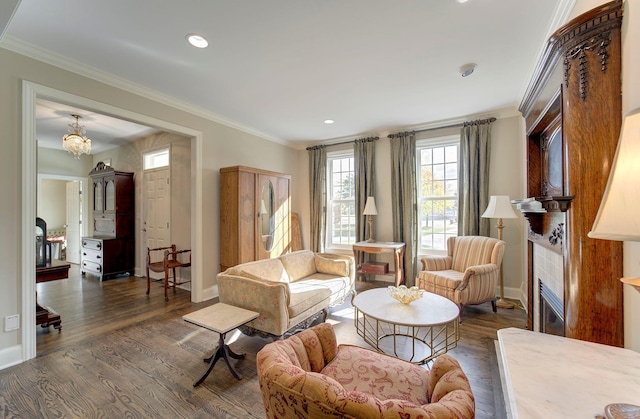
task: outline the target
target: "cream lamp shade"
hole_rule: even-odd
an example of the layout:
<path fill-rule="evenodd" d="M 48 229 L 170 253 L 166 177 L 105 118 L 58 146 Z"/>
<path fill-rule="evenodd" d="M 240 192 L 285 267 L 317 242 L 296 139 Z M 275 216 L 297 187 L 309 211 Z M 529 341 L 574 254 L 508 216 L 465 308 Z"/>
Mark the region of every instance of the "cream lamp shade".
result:
<path fill-rule="evenodd" d="M 497 223 L 498 235 L 498 239 L 502 240 L 504 224 L 502 220 L 505 218 L 518 218 L 512 207 L 509 196 L 501 195 L 490 196 L 489 204 L 481 217 L 486 218 L 494 218 L 498 219 Z M 500 264 L 499 279 L 499 286 L 500 294 L 499 298 L 496 302 L 496 307 L 511 309 L 515 307 L 515 305 L 504 298 L 504 289 L 503 266 L 504 265 Z"/>
<path fill-rule="evenodd" d="M 592 238 L 622 241 L 640 241 L 640 218 L 638 211 L 640 204 L 640 109 L 636 109 L 625 117 L 608 181 L 601 203 L 592 228 L 588 235 Z"/>
<path fill-rule="evenodd" d="M 518 218 L 512 207 L 509 196 L 498 195 L 496 196 L 491 196 L 490 201 L 485 211 L 481 217 L 484 218 Z"/>
<path fill-rule="evenodd" d="M 369 196 L 367 199 L 363 213 L 363 215 L 378 215 L 374 197 Z"/>
<path fill-rule="evenodd" d="M 370 196 L 367 199 L 363 213 L 363 215 L 367 216 L 367 221 L 369 225 L 369 238 L 366 242 L 375 242 L 373 235 L 373 216 L 377 214 L 377 210 L 374 197 Z"/>

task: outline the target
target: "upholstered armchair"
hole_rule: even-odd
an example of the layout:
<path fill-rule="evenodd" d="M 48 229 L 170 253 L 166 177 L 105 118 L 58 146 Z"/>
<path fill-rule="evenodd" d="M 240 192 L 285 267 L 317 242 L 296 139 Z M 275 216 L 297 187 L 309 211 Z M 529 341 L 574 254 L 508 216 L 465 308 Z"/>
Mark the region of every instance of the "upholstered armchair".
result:
<path fill-rule="evenodd" d="M 493 238 L 481 236 L 460 236 L 447 239 L 447 256 L 429 256 L 422 258 L 422 270 L 418 273 L 417 286 L 427 291 L 446 297 L 459 305 L 461 315 L 466 305 L 479 304 L 490 301 L 494 312 L 496 312 L 496 287 L 499 280 L 500 268 L 504 254 L 505 242 Z"/>
<path fill-rule="evenodd" d="M 468 379 L 454 358 L 446 354 L 436 358 L 430 370 L 400 359 L 371 350 L 351 345 L 337 345 L 335 333 L 330 323 L 322 323 L 283 340 L 268 343 L 257 355 L 258 377 L 266 414 L 268 418 L 380 418 L 473 418 L 475 414 L 474 399 Z"/>

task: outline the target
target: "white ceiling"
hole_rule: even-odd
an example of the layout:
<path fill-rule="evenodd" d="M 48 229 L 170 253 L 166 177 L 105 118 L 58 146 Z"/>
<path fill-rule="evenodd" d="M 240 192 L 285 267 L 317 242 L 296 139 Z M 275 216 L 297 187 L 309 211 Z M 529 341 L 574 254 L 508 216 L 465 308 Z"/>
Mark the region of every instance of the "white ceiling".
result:
<path fill-rule="evenodd" d="M 470 0 L 462 5 L 455 0 L 180 0 L 106 0 L 21 0 L 15 12 L 4 31 L 1 46 L 53 63 L 66 59 L 71 67 L 114 80 L 125 80 L 124 86 L 159 93 L 170 102 L 195 110 L 208 117 L 276 141 L 303 144 L 417 127 L 469 117 L 482 117 L 506 111 L 515 113 L 547 38 L 566 17 L 575 0 Z M 38 112 L 38 137 L 55 128 L 57 140 L 66 132 L 71 119 L 69 106 L 59 108 L 46 101 Z M 204 35 L 210 43 L 207 49 L 196 49 L 187 43 L 184 35 L 194 32 Z M 94 143 L 100 130 L 88 114 L 83 122 Z M 463 79 L 456 69 L 467 63 L 478 63 L 475 73 Z M 60 127 L 40 121 L 58 116 Z M 112 134 L 117 139 L 132 135 L 120 131 Z M 331 126 L 323 123 L 324 119 L 336 120 Z M 3 0 L 2 17 L 9 2 Z"/>

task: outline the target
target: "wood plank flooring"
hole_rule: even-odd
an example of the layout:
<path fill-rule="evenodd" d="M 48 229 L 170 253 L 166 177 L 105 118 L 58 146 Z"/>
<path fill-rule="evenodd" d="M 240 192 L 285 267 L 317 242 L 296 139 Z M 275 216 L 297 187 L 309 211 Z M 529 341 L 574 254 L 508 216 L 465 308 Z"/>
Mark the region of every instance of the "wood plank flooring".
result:
<path fill-rule="evenodd" d="M 206 365 L 201 361 L 215 349 L 217 334 L 182 321 L 181 315 L 213 304 L 216 300 L 195 304 L 190 302 L 189 292 L 179 289 L 169 294 L 169 301 L 165 303 L 161 284 L 152 284 L 151 295 L 146 295 L 146 279 L 124 277 L 101 282 L 92 276 L 80 277 L 77 266 L 73 266 L 69 279 L 38 284 L 38 297 L 40 302 L 58 311 L 62 317 L 62 331 L 37 328 L 37 358 L 7 369 L 0 371 L 0 417 L 39 418 L 112 418 L 119 417 L 142 418 L 193 418 L 204 417 L 227 418 L 264 418 L 255 365 L 255 353 L 270 341 L 257 337 L 247 337 L 235 331 L 227 335 L 235 352 L 246 352 L 246 359 L 233 361 L 243 380 L 233 378 L 224 364 L 217 365 L 204 383 L 194 389 L 193 382 L 203 373 Z M 457 348 L 449 352 L 458 359 L 470 380 L 476 401 L 476 418 L 505 417 L 495 354 L 494 340 L 498 329 L 508 327 L 526 327 L 526 317 L 523 309 L 499 310 L 497 314 L 492 313 L 490 304 L 466 308 L 460 328 L 461 338 Z M 353 310 L 349 302 L 332 309 L 329 319 L 333 324 L 340 343 L 351 343 L 369 347 L 355 332 L 353 324 Z M 389 284 L 371 282 L 357 282 L 358 290 Z"/>

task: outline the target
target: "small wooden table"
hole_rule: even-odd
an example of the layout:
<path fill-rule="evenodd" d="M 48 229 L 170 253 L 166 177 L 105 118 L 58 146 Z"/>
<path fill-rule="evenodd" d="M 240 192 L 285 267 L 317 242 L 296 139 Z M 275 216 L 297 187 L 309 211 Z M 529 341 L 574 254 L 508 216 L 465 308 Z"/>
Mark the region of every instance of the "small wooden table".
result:
<path fill-rule="evenodd" d="M 258 317 L 259 313 L 222 303 L 218 303 L 196 311 L 183 316 L 183 320 L 200 326 L 218 333 L 219 337 L 218 346 L 214 354 L 209 357 L 204 359 L 209 365 L 206 371 L 193 385 L 195 387 L 202 383 L 212 370 L 217 361 L 222 357 L 233 376 L 239 380 L 243 377 L 232 367 L 228 358 L 229 356 L 235 359 L 239 359 L 244 358 L 244 354 L 240 354 L 234 353 L 224 341 L 226 333 Z"/>
<path fill-rule="evenodd" d="M 364 262 L 364 254 L 367 253 L 371 254 L 388 253 L 394 253 L 394 264 L 395 270 L 382 275 L 393 276 L 395 279 L 395 285 L 398 286 L 405 282 L 404 273 L 404 261 L 405 243 L 399 242 L 373 242 L 361 241 L 363 242 L 358 242 L 353 245 L 353 251 L 356 264 L 356 274 L 359 276 L 367 274 L 362 271 L 362 265 Z"/>
<path fill-rule="evenodd" d="M 36 283 L 39 283 L 68 278 L 68 272 L 71 265 L 67 262 L 53 259 L 43 267 L 36 267 Z M 40 305 L 37 299 L 37 291 L 36 293 L 36 325 L 40 324 L 44 328 L 52 326 L 59 331 L 61 330 L 61 316 L 49 307 Z"/>

